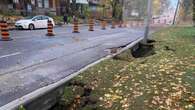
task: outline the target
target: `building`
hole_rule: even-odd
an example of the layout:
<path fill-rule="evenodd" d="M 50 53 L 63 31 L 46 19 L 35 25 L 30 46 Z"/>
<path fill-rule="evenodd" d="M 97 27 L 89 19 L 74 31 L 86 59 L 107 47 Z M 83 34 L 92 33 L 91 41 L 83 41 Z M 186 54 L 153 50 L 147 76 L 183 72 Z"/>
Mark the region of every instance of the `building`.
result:
<path fill-rule="evenodd" d="M 0 10 L 4 11 L 4 12 L 12 10 L 16 11 L 16 13 L 18 13 L 22 15 L 29 15 L 42 14 L 51 13 L 55 15 L 57 15 L 61 14 L 60 11 L 60 2 L 63 0 L 0 0 Z"/>
<path fill-rule="evenodd" d="M 60 9 L 58 8 L 60 3 L 59 4 L 59 0 L 13 0 L 13 4 L 15 9 L 20 11 L 21 13 L 21 14 L 25 15 L 29 15 L 42 14 L 51 13 L 55 15 L 61 14 L 60 13 Z"/>
<path fill-rule="evenodd" d="M 12 2 L 13 4 L 12 0 L 0 0 L 0 11 L 6 11 L 8 9 L 12 8 Z"/>
<path fill-rule="evenodd" d="M 6 11 L 13 10 L 17 13 L 25 16 L 28 15 L 46 14 L 61 15 L 63 15 L 65 13 L 70 13 L 66 11 L 68 8 L 71 12 L 70 6 L 71 8 L 72 0 L 0 0 L 0 10 L 6 12 Z M 88 0 L 76 0 L 76 4 L 78 9 L 82 14 L 82 10 L 83 6 L 88 5 Z M 67 5 L 68 4 L 70 5 Z"/>

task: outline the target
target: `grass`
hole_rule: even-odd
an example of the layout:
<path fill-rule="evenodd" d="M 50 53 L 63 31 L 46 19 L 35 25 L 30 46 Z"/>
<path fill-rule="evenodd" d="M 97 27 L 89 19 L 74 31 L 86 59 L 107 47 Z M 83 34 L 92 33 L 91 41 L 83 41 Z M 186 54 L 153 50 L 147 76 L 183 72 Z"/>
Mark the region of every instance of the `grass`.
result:
<path fill-rule="evenodd" d="M 156 41 L 154 44 L 154 50 L 156 54 L 147 57 L 137 58 L 127 57 L 132 60 L 113 59 L 107 60 L 89 69 L 75 78 L 69 82 L 65 88 L 65 91 L 61 101 L 59 103 L 54 110 L 75 109 L 84 110 L 195 110 L 195 28 L 188 27 L 182 28 L 174 27 L 170 27 L 172 28 L 167 28 L 153 34 L 152 36 Z M 122 54 L 129 54 L 127 52 Z"/>

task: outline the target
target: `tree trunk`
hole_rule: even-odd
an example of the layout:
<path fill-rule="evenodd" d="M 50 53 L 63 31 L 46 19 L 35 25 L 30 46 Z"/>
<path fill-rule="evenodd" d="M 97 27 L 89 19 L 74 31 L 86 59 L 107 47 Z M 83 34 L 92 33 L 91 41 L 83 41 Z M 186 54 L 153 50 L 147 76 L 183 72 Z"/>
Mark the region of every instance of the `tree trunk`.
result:
<path fill-rule="evenodd" d="M 65 13 L 68 14 L 70 13 L 69 6 L 70 8 L 70 0 L 65 0 Z"/>
<path fill-rule="evenodd" d="M 73 14 L 76 18 L 77 14 L 76 13 L 77 10 L 76 7 L 77 9 L 76 4 L 76 0 L 72 0 L 72 2 Z"/>
<path fill-rule="evenodd" d="M 193 0 L 193 25 L 195 28 L 195 0 Z"/>

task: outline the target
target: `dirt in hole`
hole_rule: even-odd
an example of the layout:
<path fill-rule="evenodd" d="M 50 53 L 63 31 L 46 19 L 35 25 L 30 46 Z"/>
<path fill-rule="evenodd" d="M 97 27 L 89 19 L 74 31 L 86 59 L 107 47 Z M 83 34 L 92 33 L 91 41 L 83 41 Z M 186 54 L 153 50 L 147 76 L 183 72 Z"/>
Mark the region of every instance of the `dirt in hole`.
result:
<path fill-rule="evenodd" d="M 136 51 L 132 51 L 132 56 L 135 58 L 147 57 L 152 55 L 156 54 L 155 49 L 154 51 L 154 46 L 153 42 L 155 41 L 151 41 L 151 43 L 145 44 L 140 44 L 138 49 Z"/>
<path fill-rule="evenodd" d="M 150 43 L 155 43 L 156 41 L 152 39 L 150 39 L 146 41 L 148 42 L 146 43 L 152 44 Z"/>
<path fill-rule="evenodd" d="M 164 48 L 166 51 L 170 51 L 175 52 L 176 50 L 172 48 L 171 48 L 168 46 L 164 46 Z"/>
<path fill-rule="evenodd" d="M 49 110 L 80 110 L 85 107 L 90 105 L 93 107 L 92 110 L 96 110 L 97 109 L 95 105 L 94 107 L 93 105 L 97 104 L 98 100 L 98 98 L 91 96 L 91 92 L 94 90 L 94 86 L 95 86 L 97 80 L 96 79 L 88 85 L 82 82 L 78 81 L 71 81 L 65 86 L 75 88 L 81 88 L 77 90 L 73 90 L 78 92 L 77 94 L 76 96 L 75 94 L 71 100 L 68 100 L 68 103 L 63 103 L 63 101 L 59 101 L 52 109 Z M 81 91 L 79 92 L 77 91 Z M 64 100 L 66 100 L 65 98 Z"/>
<path fill-rule="evenodd" d="M 119 60 L 131 62 L 134 58 L 137 58 L 150 56 L 156 54 L 154 50 L 154 43 L 157 41 L 150 39 L 152 40 L 148 40 L 147 43 L 147 45 L 141 44 L 139 44 L 139 48 L 135 51 L 132 50 L 134 49 L 129 49 L 126 51 L 112 58 L 115 60 Z"/>

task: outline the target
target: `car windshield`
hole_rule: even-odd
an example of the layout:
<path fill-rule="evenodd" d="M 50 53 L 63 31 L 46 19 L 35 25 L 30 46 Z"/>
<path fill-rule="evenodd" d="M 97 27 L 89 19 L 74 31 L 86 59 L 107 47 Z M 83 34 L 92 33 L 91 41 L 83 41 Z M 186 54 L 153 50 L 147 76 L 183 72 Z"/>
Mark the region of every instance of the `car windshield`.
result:
<path fill-rule="evenodd" d="M 27 16 L 29 17 L 25 17 L 25 19 L 32 19 L 34 17 L 32 16 Z"/>

